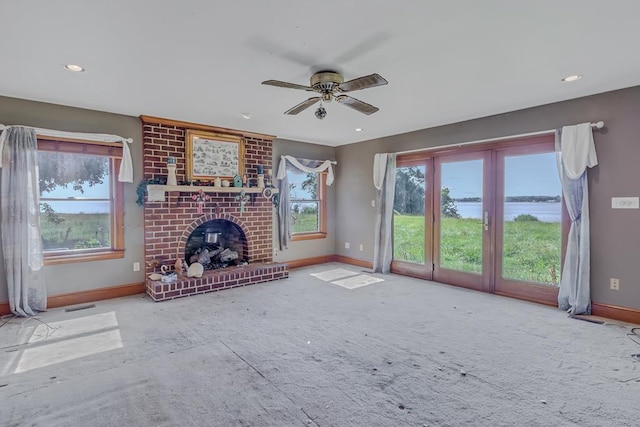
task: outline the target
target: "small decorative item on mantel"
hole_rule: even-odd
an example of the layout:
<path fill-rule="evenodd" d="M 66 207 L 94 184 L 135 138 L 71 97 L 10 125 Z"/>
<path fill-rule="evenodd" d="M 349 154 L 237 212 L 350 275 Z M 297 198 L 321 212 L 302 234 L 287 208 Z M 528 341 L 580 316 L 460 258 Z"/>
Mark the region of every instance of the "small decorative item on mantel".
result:
<path fill-rule="evenodd" d="M 204 194 L 202 190 L 200 189 L 197 194 L 192 194 L 192 198 L 197 204 L 197 213 L 200 215 L 204 214 L 203 213 L 203 209 L 205 201 L 208 201 L 211 197 L 205 194 Z"/>
<path fill-rule="evenodd" d="M 265 187 L 264 174 L 264 170 L 262 165 L 257 165 L 257 187 L 259 188 L 263 188 Z"/>
<path fill-rule="evenodd" d="M 168 172 L 167 179 L 167 185 L 173 186 L 177 185 L 176 172 L 176 158 L 171 156 L 170 156 L 168 157 L 167 158 L 167 168 Z"/>
<path fill-rule="evenodd" d="M 233 186 L 236 187 L 242 187 L 242 177 L 239 175 L 235 175 L 233 179 Z"/>
<path fill-rule="evenodd" d="M 272 169 L 268 169 L 266 170 L 265 185 L 267 187 L 273 187 L 272 182 L 271 175 L 272 177 Z"/>
<path fill-rule="evenodd" d="M 220 177 L 216 177 L 214 180 L 214 186 L 217 187 L 221 187 L 222 183 L 221 185 L 221 179 Z"/>

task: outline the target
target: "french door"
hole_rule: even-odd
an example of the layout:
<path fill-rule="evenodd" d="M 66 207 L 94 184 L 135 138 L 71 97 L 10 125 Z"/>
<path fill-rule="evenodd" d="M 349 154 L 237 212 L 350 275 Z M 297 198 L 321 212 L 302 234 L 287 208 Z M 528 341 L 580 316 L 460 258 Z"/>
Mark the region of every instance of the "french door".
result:
<path fill-rule="evenodd" d="M 421 158 L 399 159 L 396 186 L 398 208 L 394 217 L 394 271 L 473 289 L 552 304 L 556 301 L 561 269 L 561 262 L 568 220 L 562 201 L 552 137 L 538 137 L 487 146 L 475 150 L 432 153 Z M 417 193 L 415 187 L 417 166 L 424 175 L 424 197 L 417 202 L 424 202 L 424 216 L 411 216 L 406 200 L 401 205 L 398 200 Z M 407 239 L 415 244 L 424 246 L 424 255 L 419 261 L 403 258 L 400 248 L 400 243 L 407 247 Z M 411 191 L 401 188 L 405 181 L 410 183 Z M 402 231 L 412 223 L 422 227 Z M 416 239 L 406 237 L 421 233 L 424 238 Z M 396 245 L 396 233 L 405 235 Z"/>
<path fill-rule="evenodd" d="M 490 151 L 476 152 L 438 156 L 434 160 L 434 188 L 441 190 L 435 192 L 433 215 L 434 254 L 433 273 L 434 280 L 484 291 L 491 291 L 494 235 L 493 230 L 495 221 L 492 209 L 493 199 L 492 185 L 493 181 L 491 162 L 492 156 Z M 464 205 L 468 212 L 461 211 Z"/>

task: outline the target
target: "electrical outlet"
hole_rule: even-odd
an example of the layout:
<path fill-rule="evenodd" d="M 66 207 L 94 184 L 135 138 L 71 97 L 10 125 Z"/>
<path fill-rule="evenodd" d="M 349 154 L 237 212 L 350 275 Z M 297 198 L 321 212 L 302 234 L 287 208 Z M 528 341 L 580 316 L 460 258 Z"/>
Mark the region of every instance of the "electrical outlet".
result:
<path fill-rule="evenodd" d="M 277 257 L 278 255 L 278 250 L 274 248 L 274 257 Z"/>
<path fill-rule="evenodd" d="M 364 248 L 363 244 L 360 244 L 359 246 L 359 250 L 362 251 L 364 250 Z"/>
<path fill-rule="evenodd" d="M 615 278 L 611 278 L 610 281 L 610 289 L 613 290 L 619 290 L 619 279 Z"/>
<path fill-rule="evenodd" d="M 375 207 L 375 200 L 371 200 L 371 206 L 374 207 Z"/>
<path fill-rule="evenodd" d="M 140 271 L 140 263 L 138 262 L 134 262 L 133 265 L 133 271 L 136 272 Z"/>
<path fill-rule="evenodd" d="M 345 242 L 345 249 L 349 249 L 350 247 L 350 242 Z"/>

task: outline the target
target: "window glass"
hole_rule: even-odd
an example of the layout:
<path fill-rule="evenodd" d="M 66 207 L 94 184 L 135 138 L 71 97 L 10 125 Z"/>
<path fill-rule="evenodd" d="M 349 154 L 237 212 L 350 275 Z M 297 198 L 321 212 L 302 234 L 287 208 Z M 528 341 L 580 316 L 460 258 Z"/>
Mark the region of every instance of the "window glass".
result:
<path fill-rule="evenodd" d="M 290 207 L 292 234 L 317 233 L 324 233 L 323 214 L 324 206 L 322 186 L 324 181 L 324 176 L 320 173 L 310 173 L 295 171 L 288 171 Z"/>
<path fill-rule="evenodd" d="M 425 166 L 413 166 L 409 167 L 397 167 L 396 172 L 396 179 L 393 217 L 393 254 L 394 260 L 421 264 L 425 264 Z"/>
<path fill-rule="evenodd" d="M 81 143 L 61 143 L 54 152 L 40 147 L 38 154 L 40 197 L 40 218 L 41 234 L 45 258 L 60 259 L 66 256 L 78 258 L 84 255 L 119 250 L 122 245 L 122 237 L 114 229 L 123 222 L 121 185 L 116 185 L 113 172 L 117 159 L 108 154 L 109 150 L 85 144 L 91 148 L 92 154 L 77 153 Z M 43 143 L 42 146 L 51 147 L 50 143 Z"/>

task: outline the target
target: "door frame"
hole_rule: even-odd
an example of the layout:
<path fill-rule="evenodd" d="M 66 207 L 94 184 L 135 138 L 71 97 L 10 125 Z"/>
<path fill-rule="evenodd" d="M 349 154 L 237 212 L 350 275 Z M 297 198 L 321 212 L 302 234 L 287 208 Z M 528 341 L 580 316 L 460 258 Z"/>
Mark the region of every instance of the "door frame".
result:
<path fill-rule="evenodd" d="M 391 272 L 403 275 L 429 280 L 433 280 L 433 232 L 433 215 L 429 213 L 433 212 L 433 192 L 430 183 L 433 179 L 433 158 L 424 156 L 424 153 L 416 153 L 417 155 L 402 156 L 396 160 L 396 168 L 419 166 L 425 166 L 425 197 L 424 202 L 425 222 L 424 227 L 425 231 L 424 248 L 425 260 L 424 264 L 411 263 L 406 261 L 392 260 L 391 265 Z"/>
<path fill-rule="evenodd" d="M 550 305 L 557 305 L 557 299 L 559 286 L 544 285 L 539 283 L 507 278 L 502 277 L 502 256 L 504 231 L 503 227 L 495 227 L 496 237 L 496 249 L 495 260 L 493 268 L 496 274 L 493 293 L 500 295 L 537 302 Z M 496 183 L 505 183 L 505 158 L 512 155 L 523 155 L 548 153 L 554 151 L 554 138 L 552 134 L 545 138 L 538 138 L 526 145 L 517 145 L 500 147 L 496 148 Z M 561 188 L 561 248 L 559 272 L 561 276 L 570 225 L 570 219 L 566 207 Z M 505 189 L 504 185 L 497 185 L 496 190 L 496 218 L 504 220 L 504 207 Z"/>

